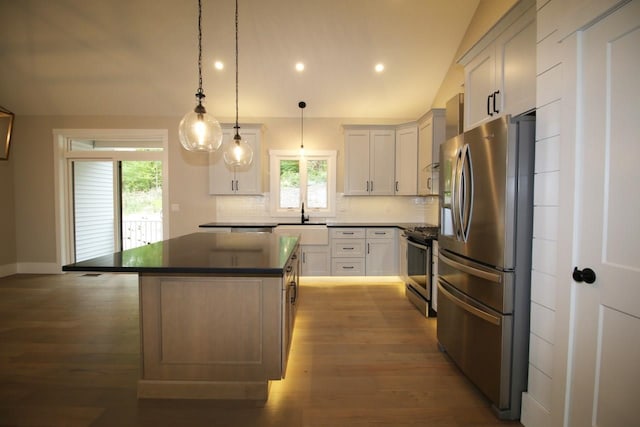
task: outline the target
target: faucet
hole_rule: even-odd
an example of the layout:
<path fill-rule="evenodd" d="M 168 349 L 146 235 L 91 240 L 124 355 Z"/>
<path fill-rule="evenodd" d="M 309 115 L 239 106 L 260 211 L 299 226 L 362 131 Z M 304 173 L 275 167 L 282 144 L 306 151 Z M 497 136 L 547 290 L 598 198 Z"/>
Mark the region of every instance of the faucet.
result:
<path fill-rule="evenodd" d="M 302 202 L 301 217 L 301 223 L 304 224 L 304 223 L 309 221 L 309 215 L 305 216 L 304 206 L 304 202 Z"/>

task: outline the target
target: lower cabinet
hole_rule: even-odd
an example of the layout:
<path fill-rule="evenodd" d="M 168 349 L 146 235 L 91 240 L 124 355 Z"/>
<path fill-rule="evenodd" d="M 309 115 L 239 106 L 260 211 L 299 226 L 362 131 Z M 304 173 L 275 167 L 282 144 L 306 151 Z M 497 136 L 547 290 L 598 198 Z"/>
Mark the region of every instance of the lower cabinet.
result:
<path fill-rule="evenodd" d="M 330 232 L 331 256 L 332 262 L 331 272 L 333 276 L 360 276 L 365 275 L 365 228 L 332 228 Z"/>
<path fill-rule="evenodd" d="M 386 228 L 377 227 L 373 228 L 353 227 L 355 228 L 334 228 L 330 229 L 331 249 L 331 274 L 335 276 L 385 276 L 398 274 L 397 229 L 392 227 Z"/>
<path fill-rule="evenodd" d="M 301 276 L 327 276 L 331 275 L 331 255 L 328 245 L 301 245 Z"/>
<path fill-rule="evenodd" d="M 398 275 L 397 236 L 397 228 L 366 228 L 366 275 L 371 276 L 379 276 Z"/>

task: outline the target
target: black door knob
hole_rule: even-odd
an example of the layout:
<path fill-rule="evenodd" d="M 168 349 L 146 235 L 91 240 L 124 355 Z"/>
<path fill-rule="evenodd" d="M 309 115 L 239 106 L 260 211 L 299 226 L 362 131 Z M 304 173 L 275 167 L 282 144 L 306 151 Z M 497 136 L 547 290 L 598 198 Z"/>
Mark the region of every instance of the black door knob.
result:
<path fill-rule="evenodd" d="M 585 268 L 582 270 L 580 270 L 575 266 L 572 275 L 573 279 L 577 282 L 585 282 L 589 284 L 594 283 L 596 279 L 596 275 L 594 271 L 589 268 Z"/>

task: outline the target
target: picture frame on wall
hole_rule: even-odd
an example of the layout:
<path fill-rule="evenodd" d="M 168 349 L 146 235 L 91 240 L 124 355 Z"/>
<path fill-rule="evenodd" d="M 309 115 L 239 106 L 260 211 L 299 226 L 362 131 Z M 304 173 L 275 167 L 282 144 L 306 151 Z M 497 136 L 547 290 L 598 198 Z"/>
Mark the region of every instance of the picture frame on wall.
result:
<path fill-rule="evenodd" d="M 14 119 L 15 115 L 11 112 L 7 110 L 0 106 L 0 160 L 8 160 L 9 156 L 10 146 Z"/>

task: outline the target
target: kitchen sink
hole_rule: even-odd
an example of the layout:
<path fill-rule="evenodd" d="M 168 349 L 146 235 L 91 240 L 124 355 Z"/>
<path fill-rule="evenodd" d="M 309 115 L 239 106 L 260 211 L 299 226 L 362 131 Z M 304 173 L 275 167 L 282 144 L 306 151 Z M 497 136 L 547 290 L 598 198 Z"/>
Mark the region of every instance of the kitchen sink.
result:
<path fill-rule="evenodd" d="M 274 233 L 279 234 L 300 235 L 300 245 L 328 245 L 329 237 L 328 229 L 326 224 L 312 223 L 307 223 L 303 224 L 299 223 L 295 223 L 289 224 L 285 223 L 281 224 L 274 228 Z"/>

